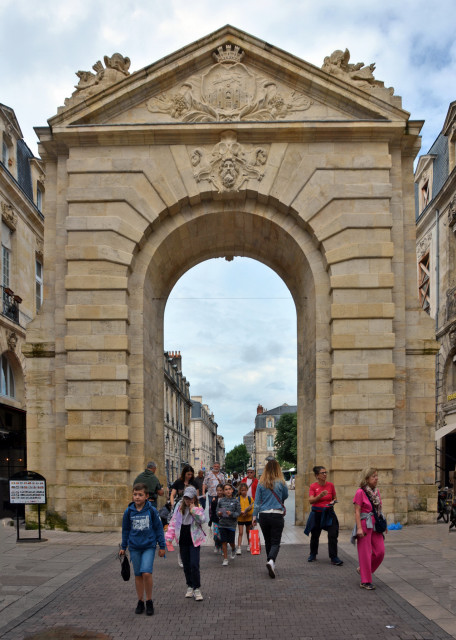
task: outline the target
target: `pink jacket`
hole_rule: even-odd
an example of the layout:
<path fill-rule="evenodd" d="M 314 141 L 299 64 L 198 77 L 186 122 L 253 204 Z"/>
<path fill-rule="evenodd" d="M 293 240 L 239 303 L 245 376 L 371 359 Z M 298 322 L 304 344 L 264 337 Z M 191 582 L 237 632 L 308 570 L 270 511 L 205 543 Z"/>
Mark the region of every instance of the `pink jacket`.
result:
<path fill-rule="evenodd" d="M 193 518 L 190 529 L 193 545 L 196 547 L 200 546 L 204 541 L 206 537 L 201 525 L 206 519 L 203 508 L 194 506 L 192 514 Z M 179 539 L 182 522 L 182 512 L 180 511 L 181 501 L 176 506 L 172 517 L 165 535 L 165 539 L 170 542 L 174 539 L 177 545 L 179 543 Z"/>

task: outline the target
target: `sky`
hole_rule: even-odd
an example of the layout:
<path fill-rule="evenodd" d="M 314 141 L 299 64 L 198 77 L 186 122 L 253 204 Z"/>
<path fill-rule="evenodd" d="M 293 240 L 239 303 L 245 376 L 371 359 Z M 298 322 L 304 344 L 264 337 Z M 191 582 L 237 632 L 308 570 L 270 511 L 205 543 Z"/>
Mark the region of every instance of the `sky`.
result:
<path fill-rule="evenodd" d="M 426 120 L 422 132 L 422 153 L 427 152 L 441 130 L 450 102 L 456 98 L 456 39 L 454 33 L 454 0 L 440 0 L 431 4 L 428 0 L 384 0 L 380 3 L 367 0 L 247 0 L 231 0 L 225 3 L 202 0 L 69 0 L 0 0 L 0 49 L 2 64 L 0 75 L 0 102 L 14 109 L 26 141 L 36 155 L 37 149 L 33 126 L 43 126 L 75 88 L 77 70 L 90 70 L 96 61 L 117 51 L 131 59 L 131 72 L 141 69 L 228 23 L 320 67 L 332 50 L 349 48 L 352 62 L 376 63 L 375 77 L 393 88 L 414 120 Z M 296 403 L 296 312 L 285 284 L 269 269 L 252 260 L 236 258 L 231 262 L 216 259 L 199 265 L 180 278 L 169 299 L 165 316 L 165 349 L 182 351 L 184 374 L 190 382 L 192 395 L 201 395 L 212 411 L 229 450 L 242 441 L 242 436 L 252 429 L 258 402 L 270 409 L 285 402 Z"/>

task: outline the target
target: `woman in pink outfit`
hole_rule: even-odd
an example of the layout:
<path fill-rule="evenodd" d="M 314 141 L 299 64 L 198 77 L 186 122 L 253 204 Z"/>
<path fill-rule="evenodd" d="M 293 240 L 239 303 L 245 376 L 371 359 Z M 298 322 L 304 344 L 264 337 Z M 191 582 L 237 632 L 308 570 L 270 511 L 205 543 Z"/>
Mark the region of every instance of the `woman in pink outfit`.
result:
<path fill-rule="evenodd" d="M 374 508 L 378 514 L 382 514 L 382 501 L 377 488 L 378 478 L 378 471 L 374 468 L 367 468 L 362 473 L 360 487 L 356 492 L 353 500 L 355 511 L 356 535 L 361 581 L 360 587 L 369 590 L 376 589 L 372 582 L 372 575 L 380 565 L 383 560 L 385 551 L 384 544 L 384 535 L 375 531 Z"/>

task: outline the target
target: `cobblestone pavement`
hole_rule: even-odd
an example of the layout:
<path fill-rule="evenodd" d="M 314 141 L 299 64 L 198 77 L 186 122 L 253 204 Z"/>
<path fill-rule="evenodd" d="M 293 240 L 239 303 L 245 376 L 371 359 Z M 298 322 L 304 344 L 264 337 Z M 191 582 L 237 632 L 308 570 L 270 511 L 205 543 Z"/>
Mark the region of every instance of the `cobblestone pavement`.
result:
<path fill-rule="evenodd" d="M 74 640 L 78 638 L 105 640 L 147 640 L 159 636 L 170 640 L 193 638 L 212 640 L 217 637 L 233 640 L 278 640 L 349 640 L 439 640 L 453 637 L 426 617 L 378 578 L 376 592 L 360 590 L 355 558 L 342 551 L 344 567 L 332 567 L 323 552 L 317 563 L 307 564 L 307 545 L 290 544 L 282 546 L 278 560 L 276 580 L 270 579 L 266 570 L 264 549 L 259 557 L 245 553 L 231 562 L 228 567 L 221 567 L 221 558 L 208 547 L 202 548 L 201 561 L 203 603 L 183 598 L 186 587 L 182 570 L 177 566 L 177 553 L 168 553 L 165 559 L 156 558 L 154 570 L 154 602 L 156 613 L 153 618 L 134 614 L 136 600 L 133 580 L 125 584 L 120 577 L 120 566 L 113 547 L 106 556 L 33 607 L 0 629 L 0 638 L 7 640 Z"/>

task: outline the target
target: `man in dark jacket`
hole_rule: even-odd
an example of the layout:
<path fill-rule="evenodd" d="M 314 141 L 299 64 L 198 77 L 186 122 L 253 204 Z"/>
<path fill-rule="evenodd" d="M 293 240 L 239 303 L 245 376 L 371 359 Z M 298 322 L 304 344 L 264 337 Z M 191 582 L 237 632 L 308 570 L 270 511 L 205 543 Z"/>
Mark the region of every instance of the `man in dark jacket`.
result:
<path fill-rule="evenodd" d="M 143 483 L 147 486 L 149 493 L 149 500 L 152 505 L 157 509 L 157 495 L 163 496 L 164 492 L 163 488 L 155 474 L 157 467 L 156 463 L 152 461 L 149 461 L 146 468 L 141 474 L 139 474 L 133 482 L 133 486 L 139 483 Z"/>

